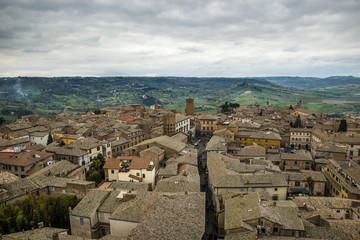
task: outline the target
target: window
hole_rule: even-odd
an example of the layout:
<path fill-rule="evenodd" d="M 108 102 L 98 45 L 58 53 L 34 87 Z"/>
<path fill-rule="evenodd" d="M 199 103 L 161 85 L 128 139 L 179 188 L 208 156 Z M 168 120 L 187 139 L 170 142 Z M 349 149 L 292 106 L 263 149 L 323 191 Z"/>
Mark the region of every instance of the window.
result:
<path fill-rule="evenodd" d="M 330 157 L 333 157 L 333 153 L 330 153 Z"/>
<path fill-rule="evenodd" d="M 114 174 L 114 170 L 112 168 L 111 173 Z"/>
<path fill-rule="evenodd" d="M 296 187 L 300 186 L 300 182 L 299 181 L 295 181 L 295 186 L 298 186 Z"/>
<path fill-rule="evenodd" d="M 84 224 L 84 219 L 82 218 L 80 218 L 80 225 L 83 226 Z"/>
<path fill-rule="evenodd" d="M 278 228 L 273 228 L 273 232 L 277 233 L 278 232 Z"/>
<path fill-rule="evenodd" d="M 145 178 L 145 174 L 142 174 L 142 177 Z"/>
<path fill-rule="evenodd" d="M 18 169 L 16 165 L 15 167 L 15 171 L 18 171 Z"/>
<path fill-rule="evenodd" d="M 89 153 L 91 154 L 91 149 L 89 149 Z"/>
<path fill-rule="evenodd" d="M 100 151 L 100 146 L 98 146 L 97 149 L 97 151 Z"/>
<path fill-rule="evenodd" d="M 66 190 L 64 188 L 62 191 L 63 194 L 66 194 Z"/>
<path fill-rule="evenodd" d="M 21 167 L 21 171 L 25 172 L 24 171 L 24 167 Z"/>
<path fill-rule="evenodd" d="M 136 176 L 140 176 L 140 173 L 136 173 Z"/>
<path fill-rule="evenodd" d="M 272 200 L 278 200 L 278 195 L 273 195 L 272 198 Z"/>
<path fill-rule="evenodd" d="M 274 188 L 274 191 L 278 191 L 278 188 Z"/>
<path fill-rule="evenodd" d="M 50 189 L 50 191 L 53 191 L 51 192 L 55 191 L 55 187 L 51 186 Z"/>

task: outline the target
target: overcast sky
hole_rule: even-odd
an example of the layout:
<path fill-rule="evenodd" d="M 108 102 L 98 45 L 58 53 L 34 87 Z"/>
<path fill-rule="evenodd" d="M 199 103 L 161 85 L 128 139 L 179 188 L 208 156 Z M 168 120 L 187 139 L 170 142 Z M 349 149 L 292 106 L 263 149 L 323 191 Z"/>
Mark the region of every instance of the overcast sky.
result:
<path fill-rule="evenodd" d="M 86 0 L 63 1 L 49 0 L 38 1 L 22 0 L 0 0 L 0 76 L 112 76 L 116 75 L 135 76 L 228 76 L 233 77 L 256 76 L 314 76 L 323 77 L 337 75 L 349 75 L 360 76 L 360 0 L 335 0 L 331 1 L 313 0 L 226 0 L 222 1 L 180 0 L 167 1 L 157 0 L 100 0 L 96 1 Z"/>

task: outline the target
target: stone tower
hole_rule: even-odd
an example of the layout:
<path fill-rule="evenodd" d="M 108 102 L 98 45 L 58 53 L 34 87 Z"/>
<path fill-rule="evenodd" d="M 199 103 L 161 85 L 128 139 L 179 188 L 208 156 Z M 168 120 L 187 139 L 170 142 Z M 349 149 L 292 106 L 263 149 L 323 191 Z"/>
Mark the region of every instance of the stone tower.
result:
<path fill-rule="evenodd" d="M 186 100 L 186 111 L 185 109 L 186 115 L 194 115 L 194 99 L 190 98 L 189 98 L 187 99 Z"/>
<path fill-rule="evenodd" d="M 175 115 L 173 114 L 167 114 L 163 116 L 163 120 L 164 134 L 168 136 L 171 136 L 175 134 L 175 126 L 176 122 Z"/>
<path fill-rule="evenodd" d="M 298 109 L 299 108 L 302 108 L 302 100 L 299 100 L 297 104 Z"/>

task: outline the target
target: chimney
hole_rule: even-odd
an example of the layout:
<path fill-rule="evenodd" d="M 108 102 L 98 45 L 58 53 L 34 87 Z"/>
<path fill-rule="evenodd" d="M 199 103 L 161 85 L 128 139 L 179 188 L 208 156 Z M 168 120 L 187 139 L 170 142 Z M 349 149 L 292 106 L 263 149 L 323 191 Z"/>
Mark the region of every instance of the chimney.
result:
<path fill-rule="evenodd" d="M 274 202 L 273 200 L 273 206 L 276 206 L 277 205 L 275 200 Z"/>

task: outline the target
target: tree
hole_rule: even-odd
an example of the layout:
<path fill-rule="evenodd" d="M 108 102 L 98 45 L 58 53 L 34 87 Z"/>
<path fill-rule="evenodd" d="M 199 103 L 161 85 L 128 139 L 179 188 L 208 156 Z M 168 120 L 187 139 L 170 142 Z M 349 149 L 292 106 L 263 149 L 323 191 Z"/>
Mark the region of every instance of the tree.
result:
<path fill-rule="evenodd" d="M 294 124 L 293 125 L 294 128 L 302 128 L 303 127 L 300 115 L 298 115 L 296 120 Z"/>
<path fill-rule="evenodd" d="M 237 103 L 229 103 L 229 107 L 232 108 L 238 108 L 240 105 Z"/>
<path fill-rule="evenodd" d="M 87 180 L 92 181 L 94 181 L 96 185 L 99 185 L 101 183 L 102 179 L 101 178 L 101 174 L 97 171 L 95 171 L 91 173 L 90 174 Z"/>
<path fill-rule="evenodd" d="M 338 131 L 339 132 L 347 132 L 347 121 L 344 119 L 342 119 L 339 126 Z"/>
<path fill-rule="evenodd" d="M 291 104 L 289 108 L 290 110 L 294 110 L 293 106 Z"/>
<path fill-rule="evenodd" d="M 310 175 L 307 179 L 307 182 L 309 187 L 310 195 L 313 195 L 313 191 L 314 183 L 315 183 L 311 176 Z"/>
<path fill-rule="evenodd" d="M 6 123 L 6 120 L 2 117 L 0 117 L 0 126 Z"/>
<path fill-rule="evenodd" d="M 229 111 L 229 107 L 228 102 L 225 102 L 225 104 L 221 105 L 222 112 L 224 113 Z"/>
<path fill-rule="evenodd" d="M 53 142 L 53 139 L 51 134 L 49 133 L 47 144 L 48 145 Z"/>
<path fill-rule="evenodd" d="M 96 109 L 94 112 L 94 114 L 95 114 L 97 115 L 101 113 L 100 109 Z"/>
<path fill-rule="evenodd" d="M 0 207 L 0 234 L 6 234 L 38 227 L 38 222 L 43 222 L 44 226 L 50 226 L 61 228 L 69 228 L 70 224 L 68 211 L 69 207 L 74 208 L 79 201 L 76 196 L 62 195 L 58 197 L 48 196 L 43 193 L 38 196 L 32 194 L 28 194 L 24 199 L 18 200 L 14 203 L 8 204 L 2 204 Z"/>

